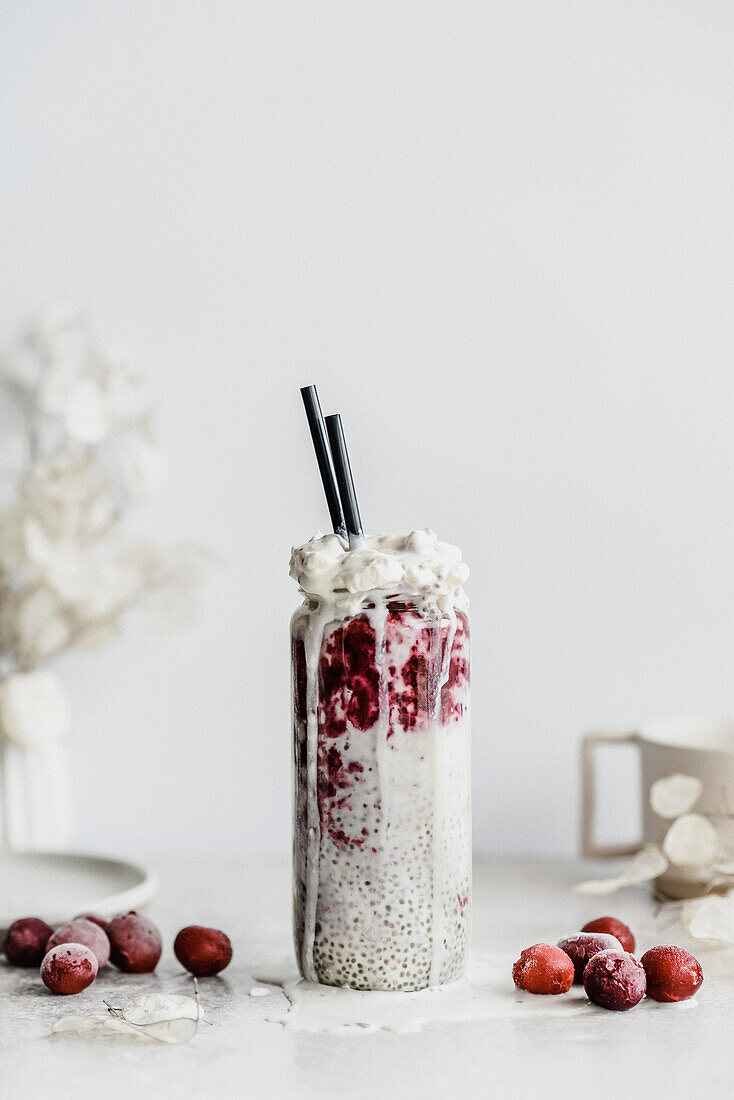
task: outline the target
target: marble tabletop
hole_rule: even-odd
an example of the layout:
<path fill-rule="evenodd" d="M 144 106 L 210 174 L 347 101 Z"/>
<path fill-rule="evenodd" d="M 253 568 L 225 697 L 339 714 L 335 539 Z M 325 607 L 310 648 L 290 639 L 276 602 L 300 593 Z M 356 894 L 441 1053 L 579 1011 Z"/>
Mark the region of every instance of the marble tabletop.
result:
<path fill-rule="evenodd" d="M 160 876 L 160 892 L 147 911 L 163 930 L 166 948 L 155 976 L 127 976 L 106 968 L 89 990 L 73 998 L 54 997 L 44 989 L 36 972 L 1 966 L 0 1091 L 5 1100 L 34 1098 L 199 1097 L 340 1097 L 594 1097 L 731 1096 L 734 1089 L 734 948 L 702 948 L 687 941 L 675 922 L 675 913 L 655 905 L 647 888 L 631 888 L 601 902 L 572 893 L 572 884 L 600 869 L 569 861 L 480 857 L 476 860 L 473 956 L 483 977 L 473 991 L 482 1019 L 429 1023 L 413 1033 L 357 1027 L 325 1032 L 302 1030 L 310 1008 L 299 1004 L 297 1027 L 287 1014 L 288 1002 L 278 982 L 293 974 L 290 940 L 290 879 L 287 861 L 160 861 L 154 868 Z M 694 1001 L 668 1007 L 645 1002 L 628 1013 L 609 1013 L 586 1004 L 578 993 L 563 1005 L 564 998 L 531 998 L 513 991 L 510 971 L 520 949 L 540 940 L 554 942 L 603 912 L 618 915 L 635 929 L 641 951 L 657 942 L 676 942 L 693 948 L 704 966 L 705 983 Z M 63 1015 L 103 1012 L 102 998 L 117 1004 L 146 991 L 190 993 L 191 982 L 178 965 L 170 947 L 177 929 L 191 922 L 221 927 L 232 936 L 235 952 L 232 964 L 220 977 L 201 981 L 201 999 L 207 1022 L 189 1044 L 172 1047 L 136 1038 L 52 1036 L 51 1025 Z M 265 986 L 265 995 L 251 996 L 251 990 Z"/>

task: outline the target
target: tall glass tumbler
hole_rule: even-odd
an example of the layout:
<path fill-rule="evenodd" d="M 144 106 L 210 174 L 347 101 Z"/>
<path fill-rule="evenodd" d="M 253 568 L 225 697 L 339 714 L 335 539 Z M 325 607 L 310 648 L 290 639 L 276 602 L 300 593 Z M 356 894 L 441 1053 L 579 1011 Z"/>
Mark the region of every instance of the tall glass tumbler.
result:
<path fill-rule="evenodd" d="M 294 769 L 294 929 L 296 953 L 302 975 L 310 981 L 365 990 L 412 990 L 448 983 L 464 973 L 469 938 L 471 877 L 469 624 L 466 612 L 455 608 L 445 614 L 417 594 L 371 592 L 354 613 L 344 616 L 327 603 L 308 597 L 292 618 Z"/>

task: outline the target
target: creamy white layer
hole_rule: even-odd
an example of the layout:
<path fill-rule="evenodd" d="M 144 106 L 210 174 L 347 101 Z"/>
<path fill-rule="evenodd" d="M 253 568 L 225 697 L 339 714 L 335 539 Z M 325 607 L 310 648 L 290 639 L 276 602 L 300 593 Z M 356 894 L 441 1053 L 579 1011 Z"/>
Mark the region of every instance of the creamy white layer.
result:
<path fill-rule="evenodd" d="M 425 600 L 429 599 L 441 610 L 449 613 L 455 608 L 466 608 L 466 599 L 462 587 L 470 573 L 457 546 L 439 541 L 434 532 L 425 528 L 406 535 L 384 535 L 368 536 L 361 545 L 350 548 L 335 534 L 317 535 L 302 546 L 293 549 L 290 562 L 290 573 L 305 594 L 330 602 L 339 610 L 348 613 L 358 607 L 366 594 L 374 592 L 407 593 Z"/>

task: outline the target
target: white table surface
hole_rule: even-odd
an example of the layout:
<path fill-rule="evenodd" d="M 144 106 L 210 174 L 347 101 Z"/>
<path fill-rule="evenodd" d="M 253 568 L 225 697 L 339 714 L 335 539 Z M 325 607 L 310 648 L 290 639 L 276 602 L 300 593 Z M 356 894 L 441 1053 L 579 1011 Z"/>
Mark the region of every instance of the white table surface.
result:
<path fill-rule="evenodd" d="M 289 1030 L 267 1018 L 282 1015 L 286 998 L 277 988 L 266 998 L 249 996 L 257 977 L 281 971 L 290 961 L 290 875 L 286 860 L 266 862 L 159 862 L 160 894 L 147 910 L 164 931 L 165 952 L 155 976 L 124 976 L 107 967 L 93 985 L 78 997 L 54 997 L 44 989 L 36 972 L 0 966 L 0 1094 L 7 1100 L 23 1098 L 209 1097 L 357 1097 L 567 1097 L 602 1098 L 683 1096 L 730 1097 L 734 1092 L 734 948 L 694 949 L 704 966 L 705 982 L 696 1000 L 685 1006 L 642 1004 L 626 1014 L 591 1008 L 573 1016 L 560 1011 L 517 1013 L 515 994 L 510 992 L 513 1014 L 481 1022 L 433 1023 L 415 1035 L 390 1032 L 318 1034 Z M 481 858 L 476 861 L 473 950 L 506 953 L 506 997 L 512 989 L 510 969 L 521 948 L 541 940 L 553 942 L 602 912 L 618 914 L 638 932 L 641 951 L 656 942 L 676 942 L 691 947 L 667 913 L 659 913 L 646 888 L 631 888 L 609 899 L 587 899 L 572 893 L 571 884 L 599 870 L 568 861 Z M 220 978 L 201 981 L 202 1004 L 210 1021 L 187 1046 L 169 1047 L 146 1041 L 49 1035 L 51 1022 L 65 1014 L 98 1012 L 103 997 L 115 1002 L 152 990 L 188 992 L 190 987 L 169 946 L 178 928 L 189 923 L 208 924 L 226 929 L 235 944 L 234 961 Z"/>

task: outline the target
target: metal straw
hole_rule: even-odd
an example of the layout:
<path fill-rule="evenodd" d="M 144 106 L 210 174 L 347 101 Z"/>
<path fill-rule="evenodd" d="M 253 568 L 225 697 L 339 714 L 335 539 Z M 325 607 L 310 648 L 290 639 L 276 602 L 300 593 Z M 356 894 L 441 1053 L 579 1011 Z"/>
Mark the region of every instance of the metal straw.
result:
<path fill-rule="evenodd" d="M 344 435 L 340 414 L 326 416 L 326 427 L 330 445 L 349 538 L 350 546 L 361 543 L 364 539 L 361 518 Z"/>
<path fill-rule="evenodd" d="M 336 534 L 347 540 L 347 530 L 340 496 L 332 453 L 330 448 L 316 386 L 312 385 L 300 389 L 311 433 L 322 482 L 326 497 L 333 529 Z"/>

